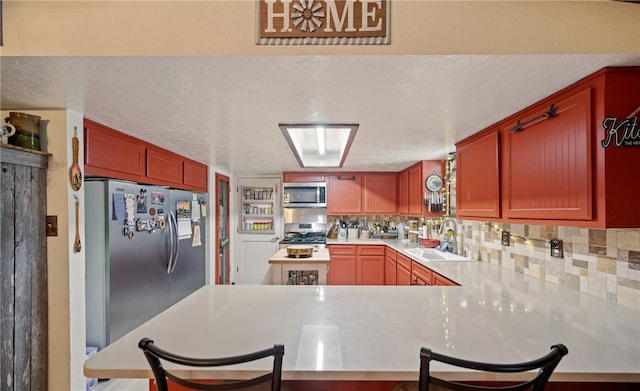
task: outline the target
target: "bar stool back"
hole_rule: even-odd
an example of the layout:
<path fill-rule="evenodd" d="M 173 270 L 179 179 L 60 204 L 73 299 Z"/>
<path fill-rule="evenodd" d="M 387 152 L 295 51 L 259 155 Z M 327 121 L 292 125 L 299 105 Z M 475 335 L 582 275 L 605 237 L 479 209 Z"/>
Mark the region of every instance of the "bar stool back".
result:
<path fill-rule="evenodd" d="M 138 346 L 143 352 L 153 371 L 158 391 L 169 391 L 167 379 L 179 385 L 193 390 L 210 391 L 229 391 L 247 389 L 260 385 L 264 385 L 266 390 L 279 391 L 281 384 L 282 363 L 284 352 L 284 345 L 277 344 L 270 348 L 242 355 L 216 358 L 196 358 L 183 356 L 172 353 L 160 348 L 150 338 L 144 338 L 139 341 Z M 199 367 L 215 367 L 239 364 L 266 358 L 270 356 L 274 357 L 272 371 L 252 379 L 220 382 L 221 383 L 206 383 L 182 378 L 167 370 L 162 364 L 162 360 L 186 366 Z"/>
<path fill-rule="evenodd" d="M 455 391 L 488 391 L 492 390 L 509 391 L 519 391 L 524 390 L 543 391 L 552 373 L 564 355 L 568 354 L 568 349 L 562 343 L 551 346 L 551 351 L 543 357 L 527 362 L 512 364 L 494 364 L 465 360 L 437 353 L 423 347 L 420 352 L 420 370 L 418 387 L 420 391 L 450 390 Z M 516 384 L 496 386 L 473 385 L 444 380 L 430 375 L 430 361 L 437 361 L 451 365 L 474 370 L 498 373 L 519 373 L 538 369 L 535 375 L 531 380 L 521 381 Z"/>

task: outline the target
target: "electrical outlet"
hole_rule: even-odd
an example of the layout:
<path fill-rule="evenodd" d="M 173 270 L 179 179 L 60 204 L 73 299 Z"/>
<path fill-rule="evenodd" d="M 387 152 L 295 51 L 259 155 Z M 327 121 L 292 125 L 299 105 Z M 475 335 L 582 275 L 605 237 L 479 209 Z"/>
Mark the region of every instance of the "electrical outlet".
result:
<path fill-rule="evenodd" d="M 556 239 L 551 239 L 550 242 L 550 251 L 551 257 L 562 258 L 563 256 L 563 247 L 562 240 Z"/>
<path fill-rule="evenodd" d="M 501 244 L 504 246 L 510 246 L 510 232 L 508 231 L 502 231 L 501 238 Z"/>

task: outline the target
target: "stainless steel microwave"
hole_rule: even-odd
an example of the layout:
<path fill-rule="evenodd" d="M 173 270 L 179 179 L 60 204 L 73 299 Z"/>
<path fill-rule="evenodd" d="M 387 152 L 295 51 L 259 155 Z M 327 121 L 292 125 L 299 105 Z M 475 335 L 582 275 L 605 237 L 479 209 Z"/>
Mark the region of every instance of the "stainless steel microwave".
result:
<path fill-rule="evenodd" d="M 311 208 L 317 208 L 326 207 L 326 183 L 283 183 L 283 206 L 286 207 Z"/>

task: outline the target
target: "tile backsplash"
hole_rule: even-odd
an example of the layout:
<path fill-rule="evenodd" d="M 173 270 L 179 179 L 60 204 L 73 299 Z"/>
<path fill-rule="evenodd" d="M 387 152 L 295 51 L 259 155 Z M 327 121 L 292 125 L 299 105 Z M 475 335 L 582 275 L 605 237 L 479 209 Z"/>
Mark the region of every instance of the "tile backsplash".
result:
<path fill-rule="evenodd" d="M 640 229 L 595 229 L 555 226 L 483 222 L 462 220 L 458 220 L 458 244 L 461 249 L 474 258 L 491 263 L 525 274 L 625 305 L 640 309 Z M 563 246 L 563 258 L 551 257 L 549 239 L 561 239 Z M 509 231 L 511 238 L 509 246 L 502 246 L 502 231 Z"/>
<path fill-rule="evenodd" d="M 459 253 L 531 276 L 625 305 L 640 309 L 640 229 L 596 229 L 543 225 L 537 225 L 456 220 L 458 230 L 457 237 Z M 401 216 L 366 216 L 367 222 L 404 222 L 408 218 Z M 551 257 L 549 240 L 558 239 L 562 240 L 562 258 Z M 328 216 L 329 227 L 337 219 L 344 221 L 362 221 L 364 216 Z M 502 246 L 502 231 L 510 231 L 510 246 Z"/>

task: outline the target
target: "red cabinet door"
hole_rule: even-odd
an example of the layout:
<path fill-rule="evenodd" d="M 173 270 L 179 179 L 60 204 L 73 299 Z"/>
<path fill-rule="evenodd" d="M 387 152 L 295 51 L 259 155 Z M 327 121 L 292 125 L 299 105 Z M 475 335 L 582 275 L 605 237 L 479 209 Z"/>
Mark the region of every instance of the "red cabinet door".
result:
<path fill-rule="evenodd" d="M 397 269 L 396 262 L 396 253 L 394 250 L 387 247 L 386 249 L 385 262 L 385 285 L 390 285 L 395 286 L 397 283 L 397 278 L 396 274 L 397 272 L 396 267 Z"/>
<path fill-rule="evenodd" d="M 433 277 L 434 273 L 426 267 L 414 261 L 412 265 L 412 284 L 417 285 L 434 285 L 433 281 Z"/>
<path fill-rule="evenodd" d="M 333 285 L 356 285 L 356 246 L 352 245 L 329 245 L 330 260 L 328 278 L 328 284 Z"/>
<path fill-rule="evenodd" d="M 457 286 L 458 284 L 436 273 L 433 273 L 433 285 L 442 286 Z"/>
<path fill-rule="evenodd" d="M 424 183 L 422 179 L 422 168 L 421 163 L 412 166 L 409 170 L 409 195 L 408 199 L 409 203 L 409 209 L 408 214 L 412 216 L 422 216 L 423 196 Z"/>
<path fill-rule="evenodd" d="M 411 285 L 411 279 L 412 275 L 411 270 L 411 266 L 412 260 L 402 254 L 397 253 L 397 274 L 396 272 L 397 285 Z"/>
<path fill-rule="evenodd" d="M 458 218 L 467 217 L 485 217 L 500 218 L 499 165 L 499 138 L 497 129 L 476 138 L 468 139 L 456 144 L 457 186 L 456 192 L 457 208 L 457 214 Z"/>
<path fill-rule="evenodd" d="M 395 214 L 397 210 L 397 173 L 376 173 L 374 174 L 366 174 L 363 178 L 362 194 L 363 198 L 363 213 L 370 214 Z"/>
<path fill-rule="evenodd" d="M 107 127 L 86 119 L 84 120 L 85 136 L 84 140 L 85 144 L 85 173 L 92 175 L 131 180 L 141 180 L 145 174 L 145 146 L 143 142 L 127 135 Z"/>
<path fill-rule="evenodd" d="M 198 190 L 206 192 L 208 188 L 208 168 L 206 165 L 190 160 L 184 159 L 183 166 L 183 183 L 188 189 Z"/>
<path fill-rule="evenodd" d="M 396 261 L 389 257 L 385 257 L 385 280 L 384 284 L 394 286 L 397 284 L 397 274 L 396 276 L 397 270 Z"/>
<path fill-rule="evenodd" d="M 357 247 L 356 279 L 357 285 L 384 285 L 385 277 L 385 246 L 378 245 L 370 246 L 362 245 Z"/>
<path fill-rule="evenodd" d="M 397 278 L 396 276 L 398 286 L 407 286 L 411 285 L 411 272 L 399 264 L 397 264 Z"/>
<path fill-rule="evenodd" d="M 183 181 L 183 161 L 180 156 L 172 152 L 157 147 L 147 146 L 147 177 L 151 178 L 161 183 L 182 185 Z"/>
<path fill-rule="evenodd" d="M 409 212 L 409 170 L 403 170 L 398 177 L 398 206 L 397 213 L 403 215 L 407 215 Z"/>
<path fill-rule="evenodd" d="M 350 173 L 347 173 L 335 176 L 330 176 L 327 185 L 327 214 L 359 214 L 362 210 L 362 191 L 361 186 L 362 176 Z"/>
<path fill-rule="evenodd" d="M 397 253 L 397 255 L 396 260 L 398 265 L 401 266 L 407 270 L 411 271 L 412 261 L 411 259 L 404 255 L 400 253 Z"/>
<path fill-rule="evenodd" d="M 358 256 L 357 259 L 356 271 L 357 281 L 357 285 L 384 285 L 385 277 L 385 256 Z"/>
<path fill-rule="evenodd" d="M 503 130 L 503 156 L 504 180 L 502 188 L 504 193 L 503 213 L 505 218 L 524 218 L 566 220 L 592 220 L 592 208 L 591 115 L 591 89 L 586 89 L 553 104 L 557 109 L 555 117 L 535 121 L 551 108 L 546 105 L 530 111 L 522 118 L 522 122 L 533 122 L 517 132 L 511 130 L 516 123 L 511 124 Z"/>
<path fill-rule="evenodd" d="M 356 256 L 337 255 L 335 256 L 331 256 L 329 271 L 329 285 L 356 285 Z"/>

